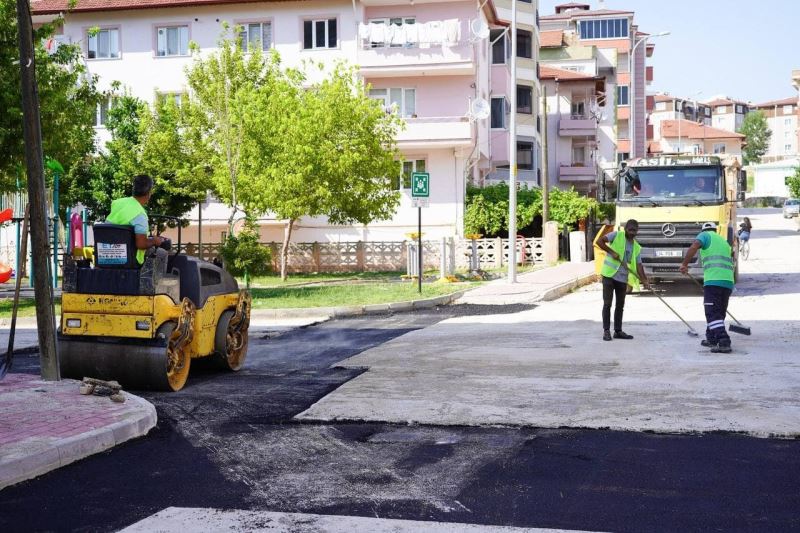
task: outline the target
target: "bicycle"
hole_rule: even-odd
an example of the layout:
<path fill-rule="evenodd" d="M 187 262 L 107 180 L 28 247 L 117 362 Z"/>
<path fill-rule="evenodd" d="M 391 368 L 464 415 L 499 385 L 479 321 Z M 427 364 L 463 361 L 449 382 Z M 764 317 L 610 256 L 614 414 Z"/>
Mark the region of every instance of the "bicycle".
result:
<path fill-rule="evenodd" d="M 750 250 L 749 240 L 739 240 L 739 247 L 738 251 L 739 255 L 743 260 L 747 260 L 749 256 Z"/>

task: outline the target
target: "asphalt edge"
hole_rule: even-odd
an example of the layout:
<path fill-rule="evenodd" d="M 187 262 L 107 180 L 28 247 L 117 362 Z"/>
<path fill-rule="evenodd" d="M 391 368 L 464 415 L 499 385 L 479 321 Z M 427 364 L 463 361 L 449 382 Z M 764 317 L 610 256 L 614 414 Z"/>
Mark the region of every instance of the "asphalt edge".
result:
<path fill-rule="evenodd" d="M 596 282 L 598 278 L 597 274 L 593 272 L 591 274 L 575 278 L 569 281 L 550 288 L 543 292 L 537 301 L 552 301 L 566 295 L 579 288 Z"/>
<path fill-rule="evenodd" d="M 87 457 L 107 450 L 128 440 L 146 435 L 157 424 L 157 415 L 155 407 L 147 400 L 124 391 L 126 401 L 138 404 L 139 409 L 133 411 L 123 420 L 71 437 L 55 441 L 47 451 L 37 450 L 33 453 L 7 461 L 0 461 L 0 490 L 26 480 L 34 478 Z M 75 381 L 76 390 L 81 382 Z"/>

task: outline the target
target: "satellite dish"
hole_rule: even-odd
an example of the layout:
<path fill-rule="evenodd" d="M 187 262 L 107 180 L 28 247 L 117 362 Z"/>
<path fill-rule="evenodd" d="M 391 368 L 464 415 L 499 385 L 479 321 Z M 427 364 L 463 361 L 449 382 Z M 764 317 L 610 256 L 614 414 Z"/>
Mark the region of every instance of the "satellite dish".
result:
<path fill-rule="evenodd" d="M 481 40 L 488 38 L 490 34 L 490 29 L 486 23 L 483 19 L 475 19 L 470 22 L 470 27 L 474 41 Z"/>
<path fill-rule="evenodd" d="M 490 104 L 486 100 L 482 98 L 477 98 L 470 104 L 470 114 L 474 119 L 481 120 L 488 118 L 490 114 L 491 110 Z"/>

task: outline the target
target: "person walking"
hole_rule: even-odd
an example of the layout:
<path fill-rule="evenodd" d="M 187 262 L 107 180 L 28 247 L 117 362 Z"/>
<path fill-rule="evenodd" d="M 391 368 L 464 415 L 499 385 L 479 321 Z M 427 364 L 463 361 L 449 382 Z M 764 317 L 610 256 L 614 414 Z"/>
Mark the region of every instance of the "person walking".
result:
<path fill-rule="evenodd" d="M 716 224 L 712 222 L 706 222 L 701 226 L 701 231 L 687 251 L 679 269 L 681 273 L 688 275 L 688 265 L 699 250 L 704 272 L 704 307 L 707 324 L 706 338 L 700 342 L 703 347 L 710 347 L 710 351 L 714 353 L 728 353 L 732 351 L 731 340 L 725 328 L 725 320 L 729 299 L 734 287 L 734 268 L 732 248 L 725 238 L 718 234 Z"/>
<path fill-rule="evenodd" d="M 603 340 L 608 341 L 612 340 L 610 329 L 612 301 L 616 297 L 616 303 L 614 311 L 614 331 L 613 338 L 622 339 L 633 339 L 633 336 L 626 333 L 622 330 L 622 323 L 625 300 L 628 284 L 637 290 L 641 282 L 645 287 L 649 287 L 649 281 L 644 271 L 640 255 L 641 247 L 635 239 L 639 226 L 638 221 L 632 219 L 627 221 L 624 227 L 624 231 L 611 232 L 597 242 L 599 248 L 606 252 L 606 256 L 601 271 L 603 290 L 603 303 L 602 316 L 604 333 Z"/>

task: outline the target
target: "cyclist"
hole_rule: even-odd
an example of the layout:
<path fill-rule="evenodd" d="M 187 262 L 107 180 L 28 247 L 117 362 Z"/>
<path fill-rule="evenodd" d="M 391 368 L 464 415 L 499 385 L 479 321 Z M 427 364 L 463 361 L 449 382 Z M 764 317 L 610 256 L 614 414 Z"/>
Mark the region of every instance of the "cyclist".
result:
<path fill-rule="evenodd" d="M 743 221 L 740 225 L 739 229 L 737 233 L 739 250 L 744 260 L 746 260 L 749 254 L 749 241 L 752 229 L 752 224 L 749 217 L 744 217 Z"/>

